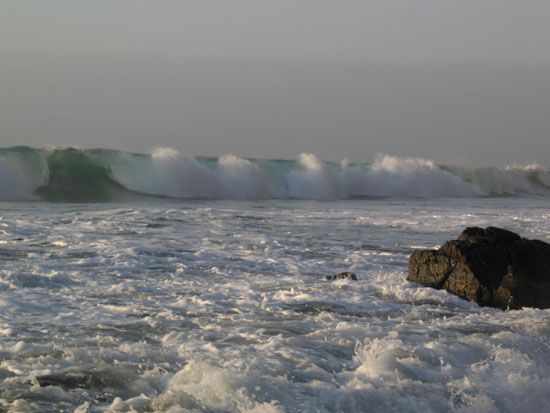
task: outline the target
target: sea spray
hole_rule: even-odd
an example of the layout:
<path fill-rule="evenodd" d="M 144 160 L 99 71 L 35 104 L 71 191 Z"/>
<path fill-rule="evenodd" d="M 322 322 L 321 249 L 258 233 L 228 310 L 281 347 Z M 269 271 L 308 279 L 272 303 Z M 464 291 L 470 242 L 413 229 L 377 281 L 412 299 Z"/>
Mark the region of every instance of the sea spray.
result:
<path fill-rule="evenodd" d="M 240 158 L 234 155 L 225 155 L 220 157 L 217 163 L 217 170 L 219 179 L 224 191 L 224 197 L 233 198 L 252 199 L 267 198 L 271 197 L 266 176 L 259 166 L 248 160 Z"/>
<path fill-rule="evenodd" d="M 317 200 L 343 198 L 347 196 L 342 190 L 341 182 L 338 176 L 331 171 L 327 164 L 318 159 L 315 155 L 303 153 L 298 158 L 296 162 L 298 168 L 289 172 L 287 177 L 288 185 L 288 196 L 293 198 L 304 199 L 319 199 Z"/>
<path fill-rule="evenodd" d="M 365 168 L 360 165 L 356 165 L 352 167 L 345 166 L 343 170 L 344 179 L 347 184 L 347 193 L 356 196 L 404 197 L 419 197 L 423 198 L 442 197 L 470 197 L 478 195 L 474 188 L 458 176 L 439 168 L 433 161 L 416 158 L 400 158 L 388 155 L 379 155 L 373 164 Z"/>
<path fill-rule="evenodd" d="M 139 193 L 177 198 L 215 198 L 221 193 L 221 187 L 213 172 L 199 162 L 195 157 L 184 155 L 171 148 L 158 148 L 150 155 L 137 155 L 126 153 L 121 153 L 117 160 L 117 164 L 111 167 L 113 177 L 126 188 Z"/>
<path fill-rule="evenodd" d="M 218 158 L 192 157 L 171 148 L 157 148 L 150 154 L 138 154 L 115 150 L 101 149 L 80 150 L 71 148 L 47 150 L 24 147 L 0 149 L 0 200 L 9 201 L 40 199 L 51 201 L 117 201 L 142 195 L 190 199 L 297 199 L 330 200 L 366 197 L 423 198 L 498 196 L 550 196 L 550 174 L 548 169 L 536 164 L 524 166 L 513 165 L 503 169 L 491 167 L 474 168 L 452 165 L 436 165 L 433 161 L 419 158 L 404 158 L 388 155 L 378 155 L 373 163 L 327 162 L 309 153 L 300 154 L 296 160 L 245 159 L 233 154 L 224 155 Z"/>
<path fill-rule="evenodd" d="M 14 147 L 7 149 L 0 149 L 0 201 L 25 200 L 29 200 L 36 199 L 35 189 L 48 184 L 49 178 L 48 169 L 44 150 L 37 150 L 25 147 Z"/>

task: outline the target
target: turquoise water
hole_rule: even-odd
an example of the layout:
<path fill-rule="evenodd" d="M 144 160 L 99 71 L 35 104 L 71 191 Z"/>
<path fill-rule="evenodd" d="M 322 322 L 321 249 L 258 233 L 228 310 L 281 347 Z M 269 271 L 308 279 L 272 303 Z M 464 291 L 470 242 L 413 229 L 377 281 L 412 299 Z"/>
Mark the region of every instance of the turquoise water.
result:
<path fill-rule="evenodd" d="M 492 167 L 470 168 L 454 165 L 437 165 L 431 160 L 415 158 L 401 158 L 389 155 L 377 156 L 373 163 L 350 164 L 345 159 L 338 163 L 322 161 L 313 154 L 302 153 L 294 160 L 244 159 L 231 154 L 213 158 L 205 158 L 188 156 L 170 148 L 158 148 L 150 154 L 136 154 L 117 150 L 60 148 L 48 150 L 22 147 L 0 149 L 0 201 L 41 200 L 59 202 L 114 202 L 146 196 L 191 199 L 293 199 L 328 200 L 381 197 L 392 198 L 468 198 L 494 196 L 550 196 L 550 174 L 547 168 L 540 165 L 515 165 L 500 169 Z"/>

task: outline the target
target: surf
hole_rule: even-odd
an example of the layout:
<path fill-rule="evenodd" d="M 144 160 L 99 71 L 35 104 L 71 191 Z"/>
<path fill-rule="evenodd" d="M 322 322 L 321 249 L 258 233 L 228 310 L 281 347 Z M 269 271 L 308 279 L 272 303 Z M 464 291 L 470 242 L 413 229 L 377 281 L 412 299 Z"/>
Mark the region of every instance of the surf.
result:
<path fill-rule="evenodd" d="M 471 168 L 458 165 L 438 165 L 430 159 L 377 155 L 371 163 L 353 163 L 343 160 L 339 163 L 323 161 L 311 153 L 302 153 L 295 160 L 249 159 L 230 154 L 214 158 L 189 156 L 171 148 L 158 148 L 148 155 L 108 149 L 88 149 L 66 148 L 43 149 L 20 146 L 0 149 L 0 201 L 109 202 L 144 196 L 190 199 L 291 199 L 332 200 L 369 197 L 402 198 L 458 198 L 500 196 L 550 196 L 550 170 L 540 165 L 514 165 L 501 169 L 493 167 Z"/>

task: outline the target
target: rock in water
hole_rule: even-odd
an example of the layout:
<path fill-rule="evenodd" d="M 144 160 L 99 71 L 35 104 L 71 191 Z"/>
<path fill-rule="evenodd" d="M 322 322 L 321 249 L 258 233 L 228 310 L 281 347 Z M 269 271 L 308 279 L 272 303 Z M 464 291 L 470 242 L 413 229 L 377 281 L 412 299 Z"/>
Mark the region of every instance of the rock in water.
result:
<path fill-rule="evenodd" d="M 457 240 L 448 241 L 436 250 L 415 250 L 409 258 L 409 275 L 407 280 L 438 289 L 444 289 L 451 293 L 468 300 L 475 301 L 482 306 L 489 306 L 504 309 L 518 309 L 523 307 L 550 308 L 550 244 L 537 240 L 529 240 L 507 230 L 491 227 L 485 228 L 471 227 L 465 229 Z"/>
<path fill-rule="evenodd" d="M 340 273 L 339 274 L 326 276 L 326 279 L 329 280 L 336 280 L 349 279 L 357 281 L 357 278 L 355 274 L 351 272 L 346 272 L 348 271 Z"/>

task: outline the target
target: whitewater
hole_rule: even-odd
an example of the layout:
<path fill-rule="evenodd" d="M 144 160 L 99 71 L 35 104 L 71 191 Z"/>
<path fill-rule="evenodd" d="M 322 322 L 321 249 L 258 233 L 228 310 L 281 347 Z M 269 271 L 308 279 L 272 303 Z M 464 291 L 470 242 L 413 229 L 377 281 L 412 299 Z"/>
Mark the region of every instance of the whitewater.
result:
<path fill-rule="evenodd" d="M 514 165 L 501 169 L 493 167 L 470 168 L 454 165 L 437 165 L 431 160 L 415 158 L 401 158 L 389 155 L 377 155 L 373 163 L 351 163 L 344 159 L 340 163 L 326 162 L 309 153 L 301 154 L 294 160 L 245 159 L 231 154 L 216 158 L 194 157 L 183 154 L 171 148 L 158 148 L 150 154 L 136 154 L 118 150 L 60 148 L 48 150 L 25 147 L 0 148 L 0 200 L 7 201 L 25 200 L 68 201 L 80 202 L 121 200 L 141 195 L 191 199 L 302 199 L 323 200 L 346 199 L 358 197 L 457 197 L 550 195 L 550 173 L 547 168 L 536 164 L 522 166 Z"/>
<path fill-rule="evenodd" d="M 109 150 L 14 148 L 0 149 L 0 411 L 13 412 L 441 412 L 542 412 L 550 409 L 550 310 L 525 309 L 509 311 L 481 307 L 452 295 L 406 281 L 408 258 L 414 248 L 432 248 L 458 235 L 466 226 L 499 226 L 550 243 L 549 170 L 537 165 L 502 168 L 469 168 L 437 165 L 429 160 L 380 156 L 368 164 L 325 162 L 308 153 L 291 160 L 244 159 L 230 154 L 219 158 L 188 157 L 172 149 L 159 149 L 148 155 Z M 353 270 L 359 280 L 327 281 L 326 276 Z"/>

